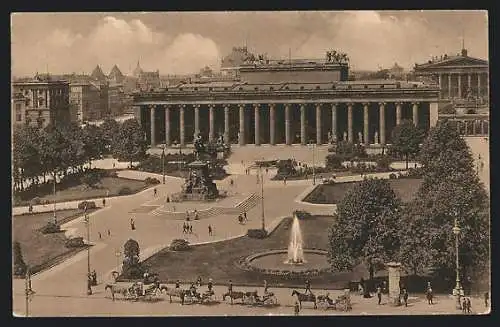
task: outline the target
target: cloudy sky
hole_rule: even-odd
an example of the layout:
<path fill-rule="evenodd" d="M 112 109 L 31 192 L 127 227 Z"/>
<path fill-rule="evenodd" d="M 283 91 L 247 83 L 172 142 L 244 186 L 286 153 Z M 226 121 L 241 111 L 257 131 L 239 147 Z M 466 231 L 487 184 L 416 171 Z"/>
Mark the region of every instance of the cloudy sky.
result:
<path fill-rule="evenodd" d="M 470 56 L 487 59 L 488 55 L 488 20 L 486 11 L 417 11 L 297 12 L 284 12 L 243 12 L 95 13 L 31 13 L 13 14 L 11 19 L 12 73 L 16 75 L 30 75 L 48 70 L 53 73 L 89 72 L 99 63 L 107 74 L 115 63 L 124 73 L 128 73 L 136 66 L 138 58 L 144 70 L 160 70 L 160 74 L 179 74 L 195 72 L 206 65 L 218 70 L 222 57 L 231 51 L 232 46 L 247 44 L 251 51 L 257 53 L 266 53 L 272 58 L 287 58 L 290 49 L 292 58 L 323 58 L 326 50 L 337 49 L 348 53 L 353 69 L 371 70 L 392 65 L 396 62 L 409 69 L 416 62 L 426 61 L 432 56 L 447 53 L 454 54 L 460 51 L 463 37 Z"/>

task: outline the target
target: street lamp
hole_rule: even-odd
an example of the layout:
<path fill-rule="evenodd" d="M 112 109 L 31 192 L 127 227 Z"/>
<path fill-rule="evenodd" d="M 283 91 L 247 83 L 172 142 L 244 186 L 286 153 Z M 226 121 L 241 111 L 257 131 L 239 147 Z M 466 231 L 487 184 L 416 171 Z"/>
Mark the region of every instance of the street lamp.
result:
<path fill-rule="evenodd" d="M 265 222 L 264 203 L 264 180 L 262 170 L 262 161 L 259 165 L 259 171 L 261 183 L 261 216 L 262 230 L 265 230 Z"/>
<path fill-rule="evenodd" d="M 57 224 L 56 206 L 56 172 L 54 172 L 54 176 L 53 191 L 54 198 L 53 207 L 53 212 L 54 224 Z"/>
<path fill-rule="evenodd" d="M 315 144 L 312 140 L 308 142 L 312 150 L 312 157 L 313 163 L 312 167 L 313 173 L 313 185 L 317 184 L 316 183 L 315 165 Z"/>
<path fill-rule="evenodd" d="M 165 163 L 164 165 L 165 157 L 165 145 L 163 145 L 162 148 L 162 183 L 165 184 Z"/>
<path fill-rule="evenodd" d="M 459 235 L 461 231 L 460 227 L 458 225 L 458 221 L 456 217 L 455 219 L 454 226 L 452 229 L 453 234 L 455 235 L 455 239 L 456 269 L 456 283 L 455 288 L 453 291 L 453 295 L 456 296 L 457 300 L 457 308 L 461 308 L 460 298 L 462 294 L 462 289 L 460 281 L 459 268 Z"/>
<path fill-rule="evenodd" d="M 86 225 L 87 233 L 87 241 L 88 245 L 87 250 L 87 295 L 92 295 L 91 281 L 90 260 L 90 220 L 89 216 L 85 211 L 85 216 L 84 221 Z M 86 207 L 85 210 L 86 212 Z"/>
<path fill-rule="evenodd" d="M 30 316 L 29 315 L 29 304 L 31 301 L 35 293 L 32 289 L 31 284 L 31 273 L 29 267 L 28 267 L 26 271 L 25 280 L 25 303 L 26 317 Z"/>

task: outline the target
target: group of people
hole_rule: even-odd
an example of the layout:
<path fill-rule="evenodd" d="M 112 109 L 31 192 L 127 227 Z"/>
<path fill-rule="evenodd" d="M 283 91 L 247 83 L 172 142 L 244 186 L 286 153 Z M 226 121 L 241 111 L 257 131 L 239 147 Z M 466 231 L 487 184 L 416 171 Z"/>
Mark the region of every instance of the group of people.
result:
<path fill-rule="evenodd" d="M 239 214 L 237 219 L 240 224 L 244 224 L 244 223 L 248 222 L 248 220 L 246 212 L 246 211 L 242 213 L 244 214 Z"/>
<path fill-rule="evenodd" d="M 189 224 L 191 223 L 185 222 L 184 221 L 183 228 L 183 234 L 193 234 L 193 225 Z"/>

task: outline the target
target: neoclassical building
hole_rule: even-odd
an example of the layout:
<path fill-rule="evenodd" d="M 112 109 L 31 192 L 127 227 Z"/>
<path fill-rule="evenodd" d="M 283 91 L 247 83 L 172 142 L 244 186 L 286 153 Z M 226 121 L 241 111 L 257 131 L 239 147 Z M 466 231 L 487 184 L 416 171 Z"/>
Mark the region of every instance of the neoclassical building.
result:
<path fill-rule="evenodd" d="M 152 91 L 135 93 L 133 97 L 137 116 L 151 146 L 179 144 L 183 146 L 193 142 L 194 136 L 200 134 L 205 140 L 213 140 L 220 135 L 231 143 L 240 145 L 253 144 L 326 144 L 332 134 L 338 139 L 363 143 L 370 147 L 379 147 L 390 143 L 392 129 L 404 119 L 412 120 L 417 127 L 427 130 L 438 121 L 439 86 L 417 82 L 405 82 L 388 80 L 378 81 L 347 81 L 348 64 L 323 60 L 266 60 L 243 63 L 239 68 L 239 81 L 182 84 Z"/>

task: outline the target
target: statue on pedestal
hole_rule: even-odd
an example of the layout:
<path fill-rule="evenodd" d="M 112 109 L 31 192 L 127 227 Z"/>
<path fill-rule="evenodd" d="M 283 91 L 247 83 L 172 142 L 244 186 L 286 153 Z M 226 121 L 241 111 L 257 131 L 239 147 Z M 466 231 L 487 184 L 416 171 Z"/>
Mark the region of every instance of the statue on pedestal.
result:
<path fill-rule="evenodd" d="M 379 140 L 378 131 L 376 130 L 374 134 L 374 142 L 375 144 L 379 144 Z"/>

